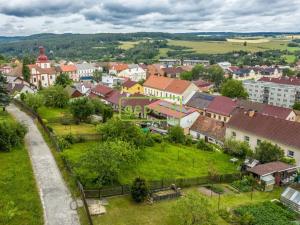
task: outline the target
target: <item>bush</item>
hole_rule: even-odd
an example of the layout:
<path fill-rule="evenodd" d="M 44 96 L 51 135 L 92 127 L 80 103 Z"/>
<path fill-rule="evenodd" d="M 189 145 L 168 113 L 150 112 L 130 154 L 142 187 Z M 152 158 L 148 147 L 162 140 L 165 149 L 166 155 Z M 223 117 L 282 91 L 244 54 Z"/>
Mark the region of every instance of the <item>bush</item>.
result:
<path fill-rule="evenodd" d="M 1 122 L 0 125 L 0 151 L 9 151 L 14 147 L 15 147 L 19 145 L 23 142 L 24 137 L 27 131 L 27 128 L 22 124 L 14 122 Z"/>
<path fill-rule="evenodd" d="M 52 133 L 53 133 L 53 128 L 50 126 L 48 125 L 46 126 L 48 130 Z"/>
<path fill-rule="evenodd" d="M 157 143 L 161 143 L 163 139 L 161 135 L 156 133 L 151 133 L 151 136 L 153 140 Z"/>
<path fill-rule="evenodd" d="M 280 161 L 284 156 L 284 151 L 281 147 L 277 145 L 273 145 L 273 144 L 269 142 L 263 141 L 260 145 L 256 147 L 256 151 L 255 156 L 261 163 L 266 163 L 276 161 Z"/>
<path fill-rule="evenodd" d="M 79 122 L 86 120 L 94 113 L 94 107 L 93 103 L 87 98 L 86 97 L 82 98 L 74 99 L 70 104 L 70 110 L 74 118 Z"/>
<path fill-rule="evenodd" d="M 70 148 L 70 143 L 67 141 L 62 137 L 58 137 L 57 140 L 59 148 L 62 150 L 69 148 Z"/>
<path fill-rule="evenodd" d="M 145 142 L 145 146 L 151 147 L 154 146 L 155 142 L 152 137 L 153 136 L 148 133 L 146 136 Z"/>
<path fill-rule="evenodd" d="M 171 142 L 183 144 L 185 143 L 185 137 L 183 129 L 179 126 L 173 126 L 168 129 L 168 133 L 169 141 Z"/>
<path fill-rule="evenodd" d="M 189 135 L 188 134 L 185 138 L 185 145 L 190 146 L 193 144 L 193 140 L 191 136 Z"/>
<path fill-rule="evenodd" d="M 215 184 L 211 185 L 207 185 L 204 187 L 206 187 L 214 192 L 219 194 L 223 194 L 224 193 L 224 189 L 221 185 Z"/>
<path fill-rule="evenodd" d="M 63 137 L 65 141 L 66 141 L 70 144 L 74 144 L 76 141 L 75 137 L 70 133 L 71 134 L 68 134 Z"/>
<path fill-rule="evenodd" d="M 241 192 L 247 192 L 251 191 L 255 181 L 253 177 L 249 176 L 245 176 L 241 179 L 243 180 L 238 180 L 233 182 L 232 185 L 234 187 L 240 191 Z"/>
<path fill-rule="evenodd" d="M 211 146 L 202 139 L 201 139 L 197 142 L 196 146 L 198 150 L 199 149 L 205 151 L 212 151 L 214 150 L 212 146 Z"/>
<path fill-rule="evenodd" d="M 49 107 L 59 108 L 63 108 L 66 106 L 67 106 L 69 100 L 69 96 L 66 90 L 61 86 L 52 86 L 48 88 L 42 90 L 41 93 L 43 96 L 45 101 L 45 105 Z"/>
<path fill-rule="evenodd" d="M 280 160 L 283 162 L 291 165 L 296 165 L 296 160 L 293 158 L 288 157 L 284 157 Z"/>
<path fill-rule="evenodd" d="M 134 201 L 138 203 L 144 202 L 147 198 L 149 194 L 149 189 L 145 180 L 146 179 L 140 178 L 136 178 L 133 183 L 132 187 L 131 188 L 131 195 Z"/>
<path fill-rule="evenodd" d="M 248 156 L 252 156 L 253 154 L 253 153 L 248 143 L 244 142 L 237 141 L 232 139 L 227 139 L 224 144 L 224 151 L 225 153 L 235 157 L 241 158 L 243 159 L 247 157 Z"/>

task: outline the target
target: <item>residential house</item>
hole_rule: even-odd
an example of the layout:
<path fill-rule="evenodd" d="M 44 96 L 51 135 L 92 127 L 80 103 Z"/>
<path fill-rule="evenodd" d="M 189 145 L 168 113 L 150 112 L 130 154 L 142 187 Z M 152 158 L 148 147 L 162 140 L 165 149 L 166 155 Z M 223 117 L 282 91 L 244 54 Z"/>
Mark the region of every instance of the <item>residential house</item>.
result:
<path fill-rule="evenodd" d="M 48 87 L 54 84 L 56 79 L 57 73 L 56 69 L 55 68 L 51 66 L 50 62 L 45 54 L 45 50 L 44 47 L 39 47 L 40 54 L 39 55 L 35 64 L 28 65 L 28 66 L 30 70 L 30 83 L 31 83 L 38 87 Z"/>
<path fill-rule="evenodd" d="M 137 82 L 146 79 L 146 71 L 138 65 L 136 64 L 129 64 L 127 69 L 125 69 L 121 71 L 117 74 L 118 77 L 127 78 L 133 81 Z"/>
<path fill-rule="evenodd" d="M 122 107 L 121 103 L 121 99 L 124 97 L 126 97 L 126 94 L 122 93 L 121 92 L 116 90 L 112 90 L 112 91 L 107 93 L 102 99 L 102 101 L 106 104 L 111 106 L 115 111 L 119 110 L 120 105 Z"/>
<path fill-rule="evenodd" d="M 124 78 L 122 78 L 114 76 L 109 75 L 105 75 L 103 76 L 102 77 L 102 82 L 101 80 L 102 84 L 104 84 L 105 86 L 112 87 L 110 88 L 117 86 L 122 85 L 123 81 L 124 83 Z"/>
<path fill-rule="evenodd" d="M 77 72 L 77 67 L 73 64 L 63 64 L 58 67 L 58 70 L 61 75 L 63 73 L 68 75 L 70 79 L 76 82 L 77 81 L 79 81 L 79 76 Z"/>
<path fill-rule="evenodd" d="M 161 64 L 165 66 L 163 67 L 171 67 L 181 65 L 181 60 L 179 59 L 160 59 L 159 62 Z"/>
<path fill-rule="evenodd" d="M 189 107 L 195 108 L 200 114 L 201 115 L 206 115 L 206 111 L 210 103 L 214 100 L 215 96 L 200 92 L 196 92 L 189 100 L 185 105 Z"/>
<path fill-rule="evenodd" d="M 166 68 L 163 65 L 159 64 L 150 64 L 152 65 L 148 65 L 147 70 L 147 77 L 154 76 L 152 75 L 159 76 L 164 76 L 164 71 L 161 69 Z"/>
<path fill-rule="evenodd" d="M 183 103 L 184 105 L 197 90 L 198 92 L 198 88 L 196 85 L 189 81 L 176 79 L 165 77 L 159 76 L 155 76 L 153 75 L 148 78 L 143 84 L 144 88 L 144 94 L 148 96 L 154 96 L 158 98 L 163 98 L 167 101 L 173 102 L 179 104 Z"/>
<path fill-rule="evenodd" d="M 228 68 L 232 66 L 233 65 L 229 62 L 221 62 L 217 63 L 224 71 L 228 69 Z"/>
<path fill-rule="evenodd" d="M 7 74 L 11 73 L 13 70 L 13 68 L 11 66 L 7 65 L 0 67 L 0 73 Z"/>
<path fill-rule="evenodd" d="M 253 110 L 256 112 L 266 115 L 271 116 L 285 120 L 296 121 L 296 114 L 294 110 L 287 108 L 280 107 L 266 104 L 256 102 L 252 102 L 248 100 L 244 100 L 240 99 L 241 100 L 237 100 L 237 106 L 240 108 L 246 110 L 244 111 L 249 111 Z"/>
<path fill-rule="evenodd" d="M 253 150 L 263 141 L 267 141 L 277 145 L 281 147 L 284 151 L 286 156 L 295 159 L 299 166 L 300 160 L 300 123 L 289 121 L 271 116 L 264 115 L 260 113 L 253 111 L 236 110 L 226 125 L 226 138 L 231 138 L 235 139 L 239 141 L 244 141 L 248 143 Z"/>
<path fill-rule="evenodd" d="M 222 122 L 228 122 L 233 112 L 237 106 L 237 102 L 233 99 L 223 96 L 215 96 L 211 102 L 208 106 L 206 110 L 206 116 Z"/>
<path fill-rule="evenodd" d="M 252 80 L 243 81 L 243 85 L 249 94 L 249 99 L 252 101 L 288 108 L 292 108 L 295 102 L 300 101 L 300 78 L 291 78 L 287 77 L 275 78 L 264 77 L 256 81 Z"/>
<path fill-rule="evenodd" d="M 193 138 L 198 139 L 203 139 L 207 142 L 220 145 L 223 145 L 225 137 L 225 131 L 226 129 L 224 123 L 210 118 L 205 116 L 200 115 L 198 118 L 191 127 L 190 130 L 190 134 Z"/>
<path fill-rule="evenodd" d="M 166 129 L 166 128 L 170 126 L 174 126 L 178 125 L 184 129 L 185 134 L 189 134 L 189 129 L 194 123 L 196 121 L 200 114 L 195 109 L 191 108 L 181 105 L 177 105 L 177 104 L 162 100 L 158 100 L 148 105 L 147 108 L 152 112 L 148 114 L 148 119 L 154 119 L 155 122 L 158 119 L 164 122 L 162 126 Z"/>
<path fill-rule="evenodd" d="M 124 70 L 127 70 L 128 69 L 128 65 L 123 63 L 113 63 L 109 65 L 109 75 L 117 75 Z"/>
<path fill-rule="evenodd" d="M 14 96 L 18 96 L 18 94 L 24 93 L 24 94 L 28 93 L 32 93 L 31 94 L 36 92 L 36 89 L 32 86 L 29 85 L 25 83 L 9 83 L 7 88 L 9 92 L 9 94 Z"/>
<path fill-rule="evenodd" d="M 134 81 L 129 80 L 125 81 L 122 85 L 122 89 L 121 92 L 123 93 L 127 93 L 131 95 L 136 94 L 143 94 L 143 86 L 140 84 Z"/>
<path fill-rule="evenodd" d="M 96 71 L 96 67 L 91 63 L 84 62 L 82 63 L 76 63 L 75 66 L 77 69 L 77 73 L 79 80 L 91 80 L 95 71 Z"/>
<path fill-rule="evenodd" d="M 171 78 L 179 78 L 181 73 L 185 71 L 180 67 L 165 67 L 167 68 L 162 68 L 163 73 L 164 71 L 164 76 Z"/>
<path fill-rule="evenodd" d="M 80 91 L 75 88 L 76 87 L 67 86 L 65 89 L 67 92 L 70 98 L 75 98 L 82 97 L 83 95 Z"/>
<path fill-rule="evenodd" d="M 108 97 L 114 90 L 111 88 L 101 84 L 98 84 L 91 89 L 91 94 L 98 96 L 98 97 L 103 99 Z"/>
<path fill-rule="evenodd" d="M 209 92 L 214 86 L 214 84 L 210 82 L 199 79 L 200 80 L 194 81 L 192 82 L 198 87 L 201 92 Z"/>
<path fill-rule="evenodd" d="M 77 90 L 84 95 L 87 95 L 95 85 L 92 82 L 88 81 L 82 81 L 79 83 L 77 83 L 74 85 Z"/>

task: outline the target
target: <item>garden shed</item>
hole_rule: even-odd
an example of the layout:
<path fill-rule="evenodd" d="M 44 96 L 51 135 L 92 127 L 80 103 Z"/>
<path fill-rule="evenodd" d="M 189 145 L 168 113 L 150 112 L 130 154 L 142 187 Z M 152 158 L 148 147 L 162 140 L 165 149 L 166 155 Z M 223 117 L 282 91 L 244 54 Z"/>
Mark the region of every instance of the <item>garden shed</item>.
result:
<path fill-rule="evenodd" d="M 281 199 L 280 199 L 283 204 L 292 209 L 298 212 L 300 212 L 300 186 L 299 184 L 295 184 L 286 188 L 282 194 L 281 195 Z"/>

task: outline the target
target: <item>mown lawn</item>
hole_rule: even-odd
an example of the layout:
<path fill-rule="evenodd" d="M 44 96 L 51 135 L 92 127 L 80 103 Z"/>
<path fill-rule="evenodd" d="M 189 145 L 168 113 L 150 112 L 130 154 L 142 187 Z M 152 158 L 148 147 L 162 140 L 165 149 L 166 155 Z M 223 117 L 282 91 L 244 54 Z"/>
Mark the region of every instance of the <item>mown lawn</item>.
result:
<path fill-rule="evenodd" d="M 269 42 L 263 43 L 249 43 L 245 47 L 243 43 L 238 43 L 223 41 L 189 41 L 173 40 L 169 40 L 168 43 L 169 45 L 182 46 L 188 47 L 195 51 L 196 53 L 211 54 L 216 54 L 227 53 L 229 52 L 242 50 L 252 52 L 262 51 L 274 49 L 285 50 L 289 50 L 291 49 L 287 47 L 288 42 L 284 40 L 271 39 Z"/>
<path fill-rule="evenodd" d="M 37 188 L 31 165 L 28 153 L 24 146 L 13 149 L 11 152 L 0 152 L 0 224 L 19 225 L 43 225 L 43 212 Z M 4 120 L 13 120 L 8 114 L 1 112 L 0 115 L 0 122 Z"/>
<path fill-rule="evenodd" d="M 71 113 L 70 113 L 68 108 L 60 109 L 62 108 L 53 108 L 47 107 L 43 106 L 45 107 L 40 107 L 38 110 L 39 115 L 44 119 L 49 121 L 61 118 L 65 116 L 71 116 Z"/>
<path fill-rule="evenodd" d="M 158 144 L 153 147 L 148 147 L 143 150 L 142 157 L 139 163 L 126 171 L 122 171 L 119 180 L 122 184 L 131 184 L 136 177 L 143 177 L 148 180 L 155 180 L 181 178 L 189 178 L 202 176 L 206 176 L 211 168 L 215 168 L 220 174 L 231 173 L 237 172 L 237 166 L 229 162 L 230 156 L 219 152 L 207 152 L 196 149 L 193 147 L 180 146 L 168 144 L 164 150 L 160 148 L 162 147 Z M 97 145 L 97 142 L 87 142 L 85 143 L 75 144 L 69 149 L 64 150 L 64 155 L 75 165 L 84 155 L 89 149 Z"/>
<path fill-rule="evenodd" d="M 93 217 L 94 225 L 107 225 L 111 224 L 118 225 L 134 225 L 136 224 L 155 225 L 159 224 L 170 225 L 176 224 L 176 221 L 170 216 L 172 209 L 176 204 L 177 200 L 170 200 L 158 202 L 152 205 L 144 204 L 137 204 L 132 201 L 130 196 L 125 196 L 121 197 L 116 197 L 108 198 L 109 205 L 106 207 L 107 211 L 106 215 L 101 216 Z M 248 204 L 257 204 L 255 203 L 271 200 L 279 197 L 282 190 L 278 188 L 274 191 L 269 193 L 263 192 L 254 192 L 252 201 L 250 193 L 228 194 L 221 195 L 220 200 L 220 209 L 234 208 L 241 205 Z M 218 197 L 208 197 L 206 196 L 209 200 L 215 210 L 217 210 L 218 201 Z M 193 188 L 183 190 L 184 193 L 192 192 L 196 192 L 202 194 L 197 190 L 197 186 Z M 217 224 L 229 224 L 222 219 L 223 218 L 218 217 Z"/>

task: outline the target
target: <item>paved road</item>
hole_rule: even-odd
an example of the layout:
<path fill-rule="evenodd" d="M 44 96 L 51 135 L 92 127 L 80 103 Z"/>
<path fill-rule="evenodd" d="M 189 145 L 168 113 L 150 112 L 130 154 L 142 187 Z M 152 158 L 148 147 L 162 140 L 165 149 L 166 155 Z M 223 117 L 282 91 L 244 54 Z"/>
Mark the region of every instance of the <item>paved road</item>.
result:
<path fill-rule="evenodd" d="M 26 136 L 25 139 L 28 149 L 33 167 L 33 169 L 37 182 L 44 211 L 44 219 L 46 225 L 80 225 L 77 213 L 77 211 L 70 208 L 70 205 L 72 201 L 71 195 L 64 182 L 50 149 L 45 142 L 41 134 L 30 116 L 19 110 L 16 106 L 11 104 L 6 110 L 13 115 L 17 120 L 27 125 L 29 131 Z"/>

